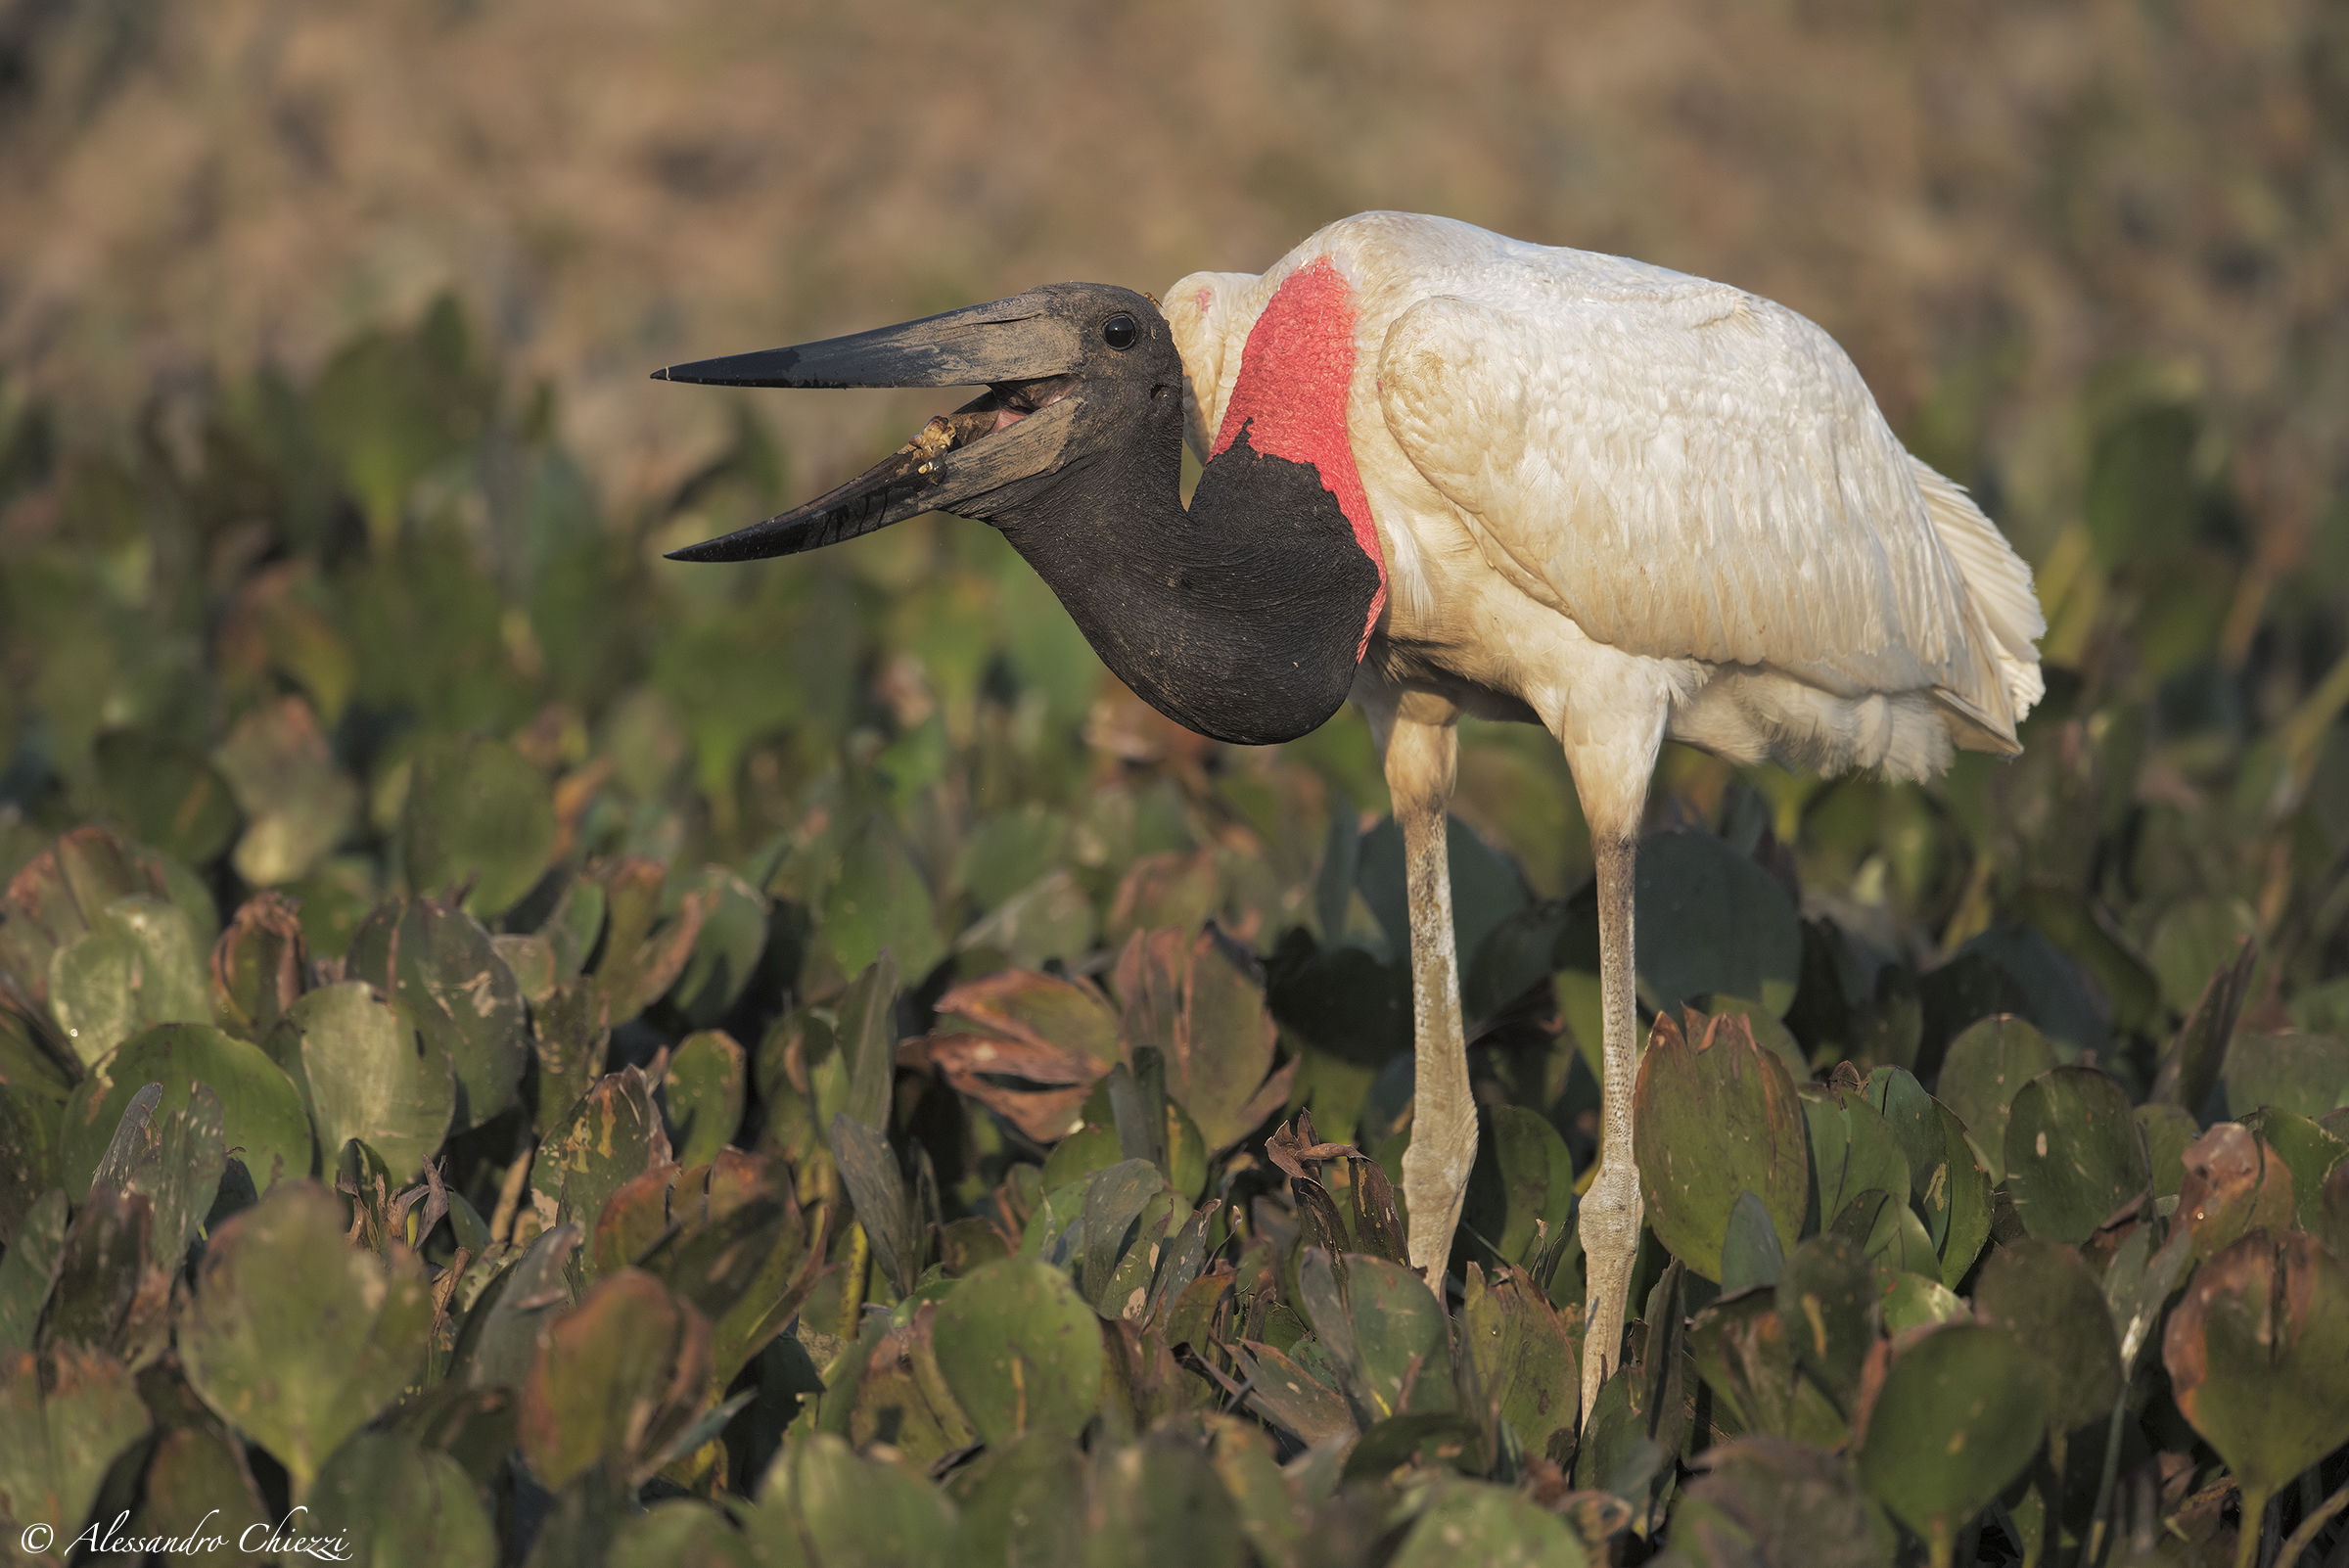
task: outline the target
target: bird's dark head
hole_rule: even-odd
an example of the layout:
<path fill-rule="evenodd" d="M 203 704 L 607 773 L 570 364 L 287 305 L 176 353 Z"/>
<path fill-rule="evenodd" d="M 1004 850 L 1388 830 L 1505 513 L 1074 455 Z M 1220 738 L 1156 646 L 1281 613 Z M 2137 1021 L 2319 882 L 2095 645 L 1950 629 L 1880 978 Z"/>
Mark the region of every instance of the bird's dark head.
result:
<path fill-rule="evenodd" d="M 1129 468 L 1136 458 L 1178 465 L 1183 371 L 1168 323 L 1150 297 L 1109 284 L 1064 283 L 910 322 L 805 345 L 672 365 L 653 373 L 656 380 L 761 388 L 891 388 L 986 386 L 988 392 L 950 413 L 934 418 L 906 444 L 864 474 L 788 513 L 671 554 L 671 560 L 732 562 L 799 553 L 855 537 L 923 512 L 942 511 L 1007 523 L 1051 504 L 1050 496 L 1089 470 Z"/>

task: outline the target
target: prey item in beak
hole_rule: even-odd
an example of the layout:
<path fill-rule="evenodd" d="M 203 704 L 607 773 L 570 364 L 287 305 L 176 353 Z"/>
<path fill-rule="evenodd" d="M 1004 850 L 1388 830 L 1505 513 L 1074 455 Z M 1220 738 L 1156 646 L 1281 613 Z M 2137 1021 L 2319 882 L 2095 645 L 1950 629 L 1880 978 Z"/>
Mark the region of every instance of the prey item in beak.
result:
<path fill-rule="evenodd" d="M 1075 322 L 1040 291 L 896 325 L 810 344 L 673 365 L 654 373 L 655 379 L 745 387 L 815 388 L 992 386 L 996 390 L 949 415 L 934 419 L 915 439 L 862 476 L 799 508 L 716 539 L 670 553 L 669 559 L 693 562 L 731 562 L 798 553 L 855 537 L 923 512 L 954 509 L 1014 482 L 1051 472 L 1060 465 L 1074 401 L 1065 382 L 1039 389 L 1081 366 L 1085 349 Z"/>
<path fill-rule="evenodd" d="M 992 393 L 948 416 L 934 417 L 916 438 L 856 479 L 789 512 L 703 543 L 670 552 L 668 559 L 688 562 L 736 562 L 801 553 L 856 537 L 928 511 L 950 511 L 1017 481 L 1054 472 L 1060 465 L 1078 396 L 1062 397 L 1035 413 L 1005 422 L 1006 407 Z"/>

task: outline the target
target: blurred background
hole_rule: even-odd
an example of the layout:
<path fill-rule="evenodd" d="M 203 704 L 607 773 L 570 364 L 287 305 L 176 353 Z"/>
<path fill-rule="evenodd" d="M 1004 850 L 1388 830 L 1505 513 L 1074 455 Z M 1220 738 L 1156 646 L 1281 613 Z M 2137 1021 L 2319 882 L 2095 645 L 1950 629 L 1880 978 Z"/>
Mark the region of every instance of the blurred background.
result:
<path fill-rule="evenodd" d="M 420 864 L 408 848 L 411 760 L 434 736 L 495 736 L 542 779 L 556 824 L 539 866 L 622 854 L 729 868 L 813 924 L 788 986 L 818 993 L 891 943 L 909 976 L 1021 962 L 1106 963 L 1098 938 L 1197 905 L 1271 953 L 1284 930 L 1377 945 L 1378 899 L 1315 899 L 1331 820 L 1375 823 L 1385 799 L 1359 720 L 1264 753 L 1214 747 L 1172 730 L 1113 685 L 1039 583 L 981 526 L 929 519 L 814 558 L 720 571 L 661 563 L 660 551 L 742 525 L 861 469 L 944 404 L 914 393 L 741 393 L 649 383 L 653 366 L 880 324 L 1069 277 L 1159 289 L 1193 268 L 1261 269 L 1323 222 L 1370 207 L 1437 211 L 1532 240 L 1634 254 L 1780 299 L 1842 341 L 1911 448 L 1973 489 L 2038 572 L 2051 692 L 2010 767 L 1972 758 L 1931 790 L 1814 782 L 1674 752 L 1654 800 L 1656 825 L 1711 828 L 1800 900 L 1808 992 L 1788 1017 L 1811 1055 L 1923 1061 L 1988 998 L 2138 1074 L 2243 933 L 2263 939 L 2253 1020 L 2325 1031 L 2349 1008 L 2349 11 L 2324 0 L 1649 1 L 1638 6 L 1262 0 L 1150 6 L 406 0 L 352 6 L 4 0 L 0 41 L 0 872 L 73 823 L 102 818 L 200 872 L 226 908 L 260 887 L 292 890 L 319 956 Z M 1574 899 L 1589 862 L 1565 771 L 1539 731 L 1471 728 L 1458 811 L 1490 847 L 1501 913 Z M 1340 1137 L 1386 1049 L 1340 1039 L 1315 1092 Z"/>

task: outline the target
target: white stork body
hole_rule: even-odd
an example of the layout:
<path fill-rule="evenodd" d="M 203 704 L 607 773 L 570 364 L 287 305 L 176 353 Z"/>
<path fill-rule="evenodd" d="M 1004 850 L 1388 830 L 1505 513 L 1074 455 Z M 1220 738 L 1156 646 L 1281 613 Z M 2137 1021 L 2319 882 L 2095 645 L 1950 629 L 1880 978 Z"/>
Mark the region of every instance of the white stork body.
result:
<path fill-rule="evenodd" d="M 1660 741 L 1669 736 L 1731 759 L 1921 780 L 1946 767 L 1954 745 L 2012 754 L 2016 723 L 2043 692 L 2034 640 L 2045 628 L 2026 567 L 1962 491 L 1904 451 L 1845 353 L 1807 318 L 1745 292 L 1623 258 L 1525 244 L 1442 218 L 1375 211 L 1330 224 L 1263 274 L 1196 273 L 1173 286 L 1165 306 L 1188 382 L 1187 435 L 1204 461 L 1255 418 L 1343 499 L 1351 492 L 1333 470 L 1352 460 L 1385 575 L 1352 697 L 1373 724 L 1405 844 L 1411 904 L 1417 1100 L 1405 1178 L 1413 1263 L 1440 1285 L 1476 1142 L 1466 1075 L 1444 840 L 1459 713 L 1540 721 L 1563 746 L 1592 834 L 1600 894 L 1605 1083 L 1601 1168 L 1584 1203 L 1582 1234 L 1590 1268 L 1584 1408 L 1616 1360 L 1641 1208 L 1630 1119 L 1636 1032 L 1631 920 L 1633 856 Z M 1281 422 L 1317 398 L 1325 402 L 1322 436 Z"/>

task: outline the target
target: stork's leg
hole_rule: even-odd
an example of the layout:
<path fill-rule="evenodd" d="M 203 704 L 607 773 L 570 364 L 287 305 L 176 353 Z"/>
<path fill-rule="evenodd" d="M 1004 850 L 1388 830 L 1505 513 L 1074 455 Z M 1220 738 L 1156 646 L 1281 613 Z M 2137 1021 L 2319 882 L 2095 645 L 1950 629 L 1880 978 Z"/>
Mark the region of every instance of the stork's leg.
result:
<path fill-rule="evenodd" d="M 1634 864 L 1647 788 L 1661 740 L 1665 711 L 1661 694 L 1645 704 L 1593 705 L 1594 732 L 1585 733 L 1570 715 L 1561 735 L 1591 834 L 1599 919 L 1603 1079 L 1600 1165 L 1582 1204 L 1579 1234 L 1587 1262 L 1586 1327 L 1582 1363 L 1582 1408 L 1586 1416 L 1619 1359 L 1630 1283 L 1642 1219 L 1641 1191 L 1634 1155 L 1633 1095 L 1635 1081 L 1637 1026 L 1634 942 Z M 1645 722 L 1635 711 L 1639 706 L 1652 710 Z"/>
<path fill-rule="evenodd" d="M 1447 819 L 1456 765 L 1456 709 L 1425 693 L 1403 693 L 1393 708 L 1369 710 L 1375 734 L 1383 741 L 1384 770 L 1404 843 L 1410 933 L 1414 1041 L 1414 1095 L 1411 1140 L 1403 1160 L 1403 1187 L 1408 1211 L 1407 1249 L 1410 1263 L 1442 1297 L 1444 1278 L 1476 1149 L 1477 1125 L 1466 1066 L 1448 863 Z"/>

